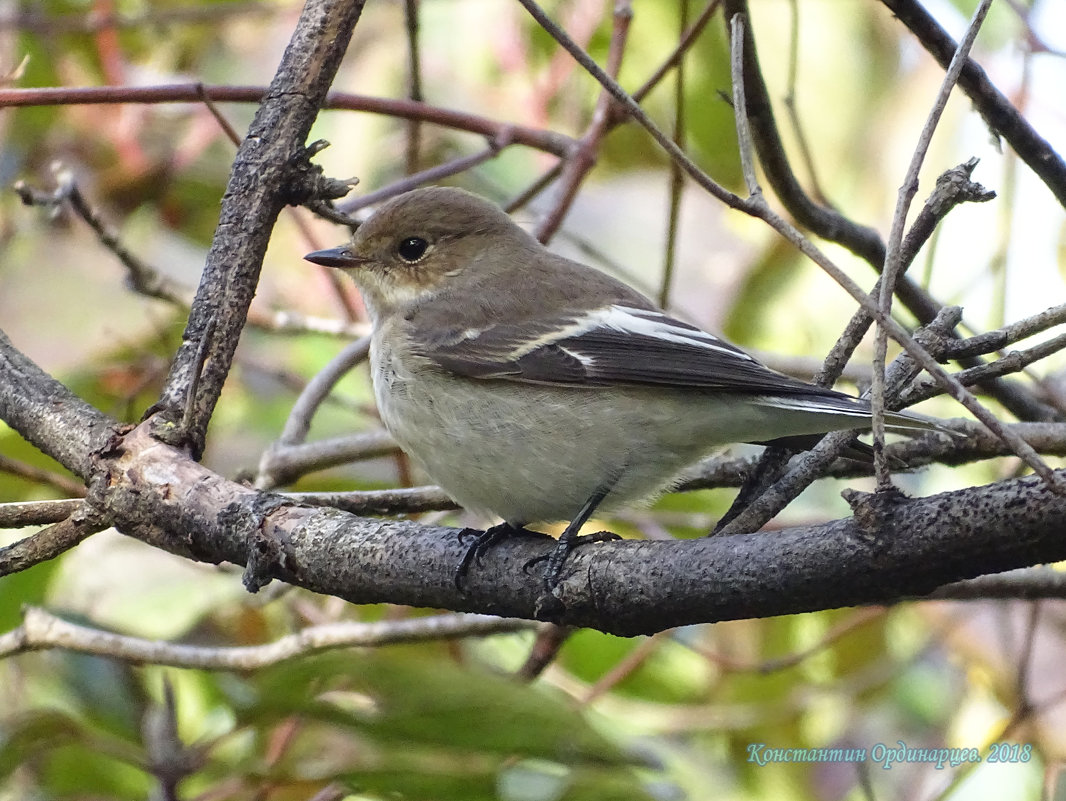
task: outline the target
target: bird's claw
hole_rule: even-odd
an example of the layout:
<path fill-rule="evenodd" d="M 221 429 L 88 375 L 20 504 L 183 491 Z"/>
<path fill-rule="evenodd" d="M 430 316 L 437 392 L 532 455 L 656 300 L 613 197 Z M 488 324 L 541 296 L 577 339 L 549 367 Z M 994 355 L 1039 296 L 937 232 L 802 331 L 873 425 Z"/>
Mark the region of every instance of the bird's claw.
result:
<path fill-rule="evenodd" d="M 526 561 L 523 566 L 523 570 L 528 573 L 531 567 L 543 562 L 547 562 L 542 575 L 545 588 L 549 594 L 558 585 L 561 578 L 564 564 L 570 553 L 580 547 L 591 544 L 603 542 L 621 540 L 620 536 L 612 532 L 606 531 L 602 531 L 559 540 L 551 551 Z"/>
<path fill-rule="evenodd" d="M 519 527 L 513 526 L 507 523 L 502 523 L 482 531 L 470 528 L 463 528 L 457 532 L 457 538 L 460 543 L 465 543 L 465 539 L 472 535 L 476 540 L 468 546 L 457 566 L 454 573 L 454 581 L 456 589 L 462 592 L 465 579 L 471 565 L 476 561 L 479 566 L 485 553 L 504 540 L 512 536 L 522 535 L 543 536 Z"/>

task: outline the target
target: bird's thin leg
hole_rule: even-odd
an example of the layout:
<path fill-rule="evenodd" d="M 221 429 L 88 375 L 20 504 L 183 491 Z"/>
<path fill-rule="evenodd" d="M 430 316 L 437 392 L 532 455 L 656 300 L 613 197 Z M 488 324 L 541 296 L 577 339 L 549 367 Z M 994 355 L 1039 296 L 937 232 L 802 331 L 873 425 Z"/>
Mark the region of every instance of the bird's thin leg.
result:
<path fill-rule="evenodd" d="M 456 534 L 461 544 L 467 536 L 474 536 L 474 542 L 468 546 L 454 573 L 454 582 L 457 589 L 462 591 L 465 578 L 471 565 L 475 560 L 480 564 L 483 555 L 490 549 L 504 540 L 512 536 L 522 535 L 531 536 L 546 536 L 509 523 L 504 522 L 482 531 L 470 528 L 463 528 Z"/>
<path fill-rule="evenodd" d="M 611 532 L 603 531 L 588 535 L 579 536 L 578 532 L 591 516 L 613 487 L 618 479 L 614 479 L 610 483 L 603 485 L 594 492 L 559 537 L 556 547 L 547 555 L 535 558 L 526 562 L 523 568 L 527 570 L 533 565 L 543 561 L 547 562 L 543 575 L 545 587 L 550 591 L 558 584 L 566 558 L 572 551 L 581 546 L 593 543 L 621 539 L 618 535 Z"/>

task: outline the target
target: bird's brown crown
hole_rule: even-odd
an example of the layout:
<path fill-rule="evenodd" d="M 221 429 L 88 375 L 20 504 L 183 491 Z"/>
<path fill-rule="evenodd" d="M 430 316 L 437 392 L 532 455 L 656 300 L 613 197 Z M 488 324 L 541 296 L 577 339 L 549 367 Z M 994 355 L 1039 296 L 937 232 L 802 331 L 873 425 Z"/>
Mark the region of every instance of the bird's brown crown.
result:
<path fill-rule="evenodd" d="M 449 278 L 483 263 L 494 248 L 507 247 L 523 250 L 537 246 L 534 240 L 514 223 L 501 209 L 490 202 L 463 190 L 445 187 L 431 187 L 413 191 L 388 201 L 357 229 L 346 251 L 351 260 L 352 276 L 376 306 L 394 308 L 414 301 Z"/>

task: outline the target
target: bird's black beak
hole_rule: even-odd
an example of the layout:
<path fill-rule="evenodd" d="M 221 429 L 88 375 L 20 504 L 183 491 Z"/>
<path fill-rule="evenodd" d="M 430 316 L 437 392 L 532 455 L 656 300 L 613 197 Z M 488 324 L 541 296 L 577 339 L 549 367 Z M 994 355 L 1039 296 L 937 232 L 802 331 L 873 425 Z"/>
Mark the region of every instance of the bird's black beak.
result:
<path fill-rule="evenodd" d="M 364 259 L 355 256 L 347 246 L 341 246 L 333 248 L 315 251 L 304 256 L 305 260 L 324 266 L 339 268 L 348 268 L 357 266 L 364 263 Z"/>

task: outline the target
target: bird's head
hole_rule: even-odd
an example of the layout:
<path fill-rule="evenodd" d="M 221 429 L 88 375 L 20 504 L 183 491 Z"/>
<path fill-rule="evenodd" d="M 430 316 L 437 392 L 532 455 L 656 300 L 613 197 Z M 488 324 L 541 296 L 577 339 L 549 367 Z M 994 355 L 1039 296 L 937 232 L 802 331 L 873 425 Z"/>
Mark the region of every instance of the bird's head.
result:
<path fill-rule="evenodd" d="M 349 273 L 361 290 L 372 314 L 401 311 L 440 291 L 463 274 L 472 271 L 502 269 L 514 261 L 500 255 L 540 246 L 497 206 L 478 196 L 457 188 L 431 187 L 409 192 L 386 202 L 356 230 L 349 244 L 308 254 L 305 259 L 314 263 L 343 269 Z"/>

